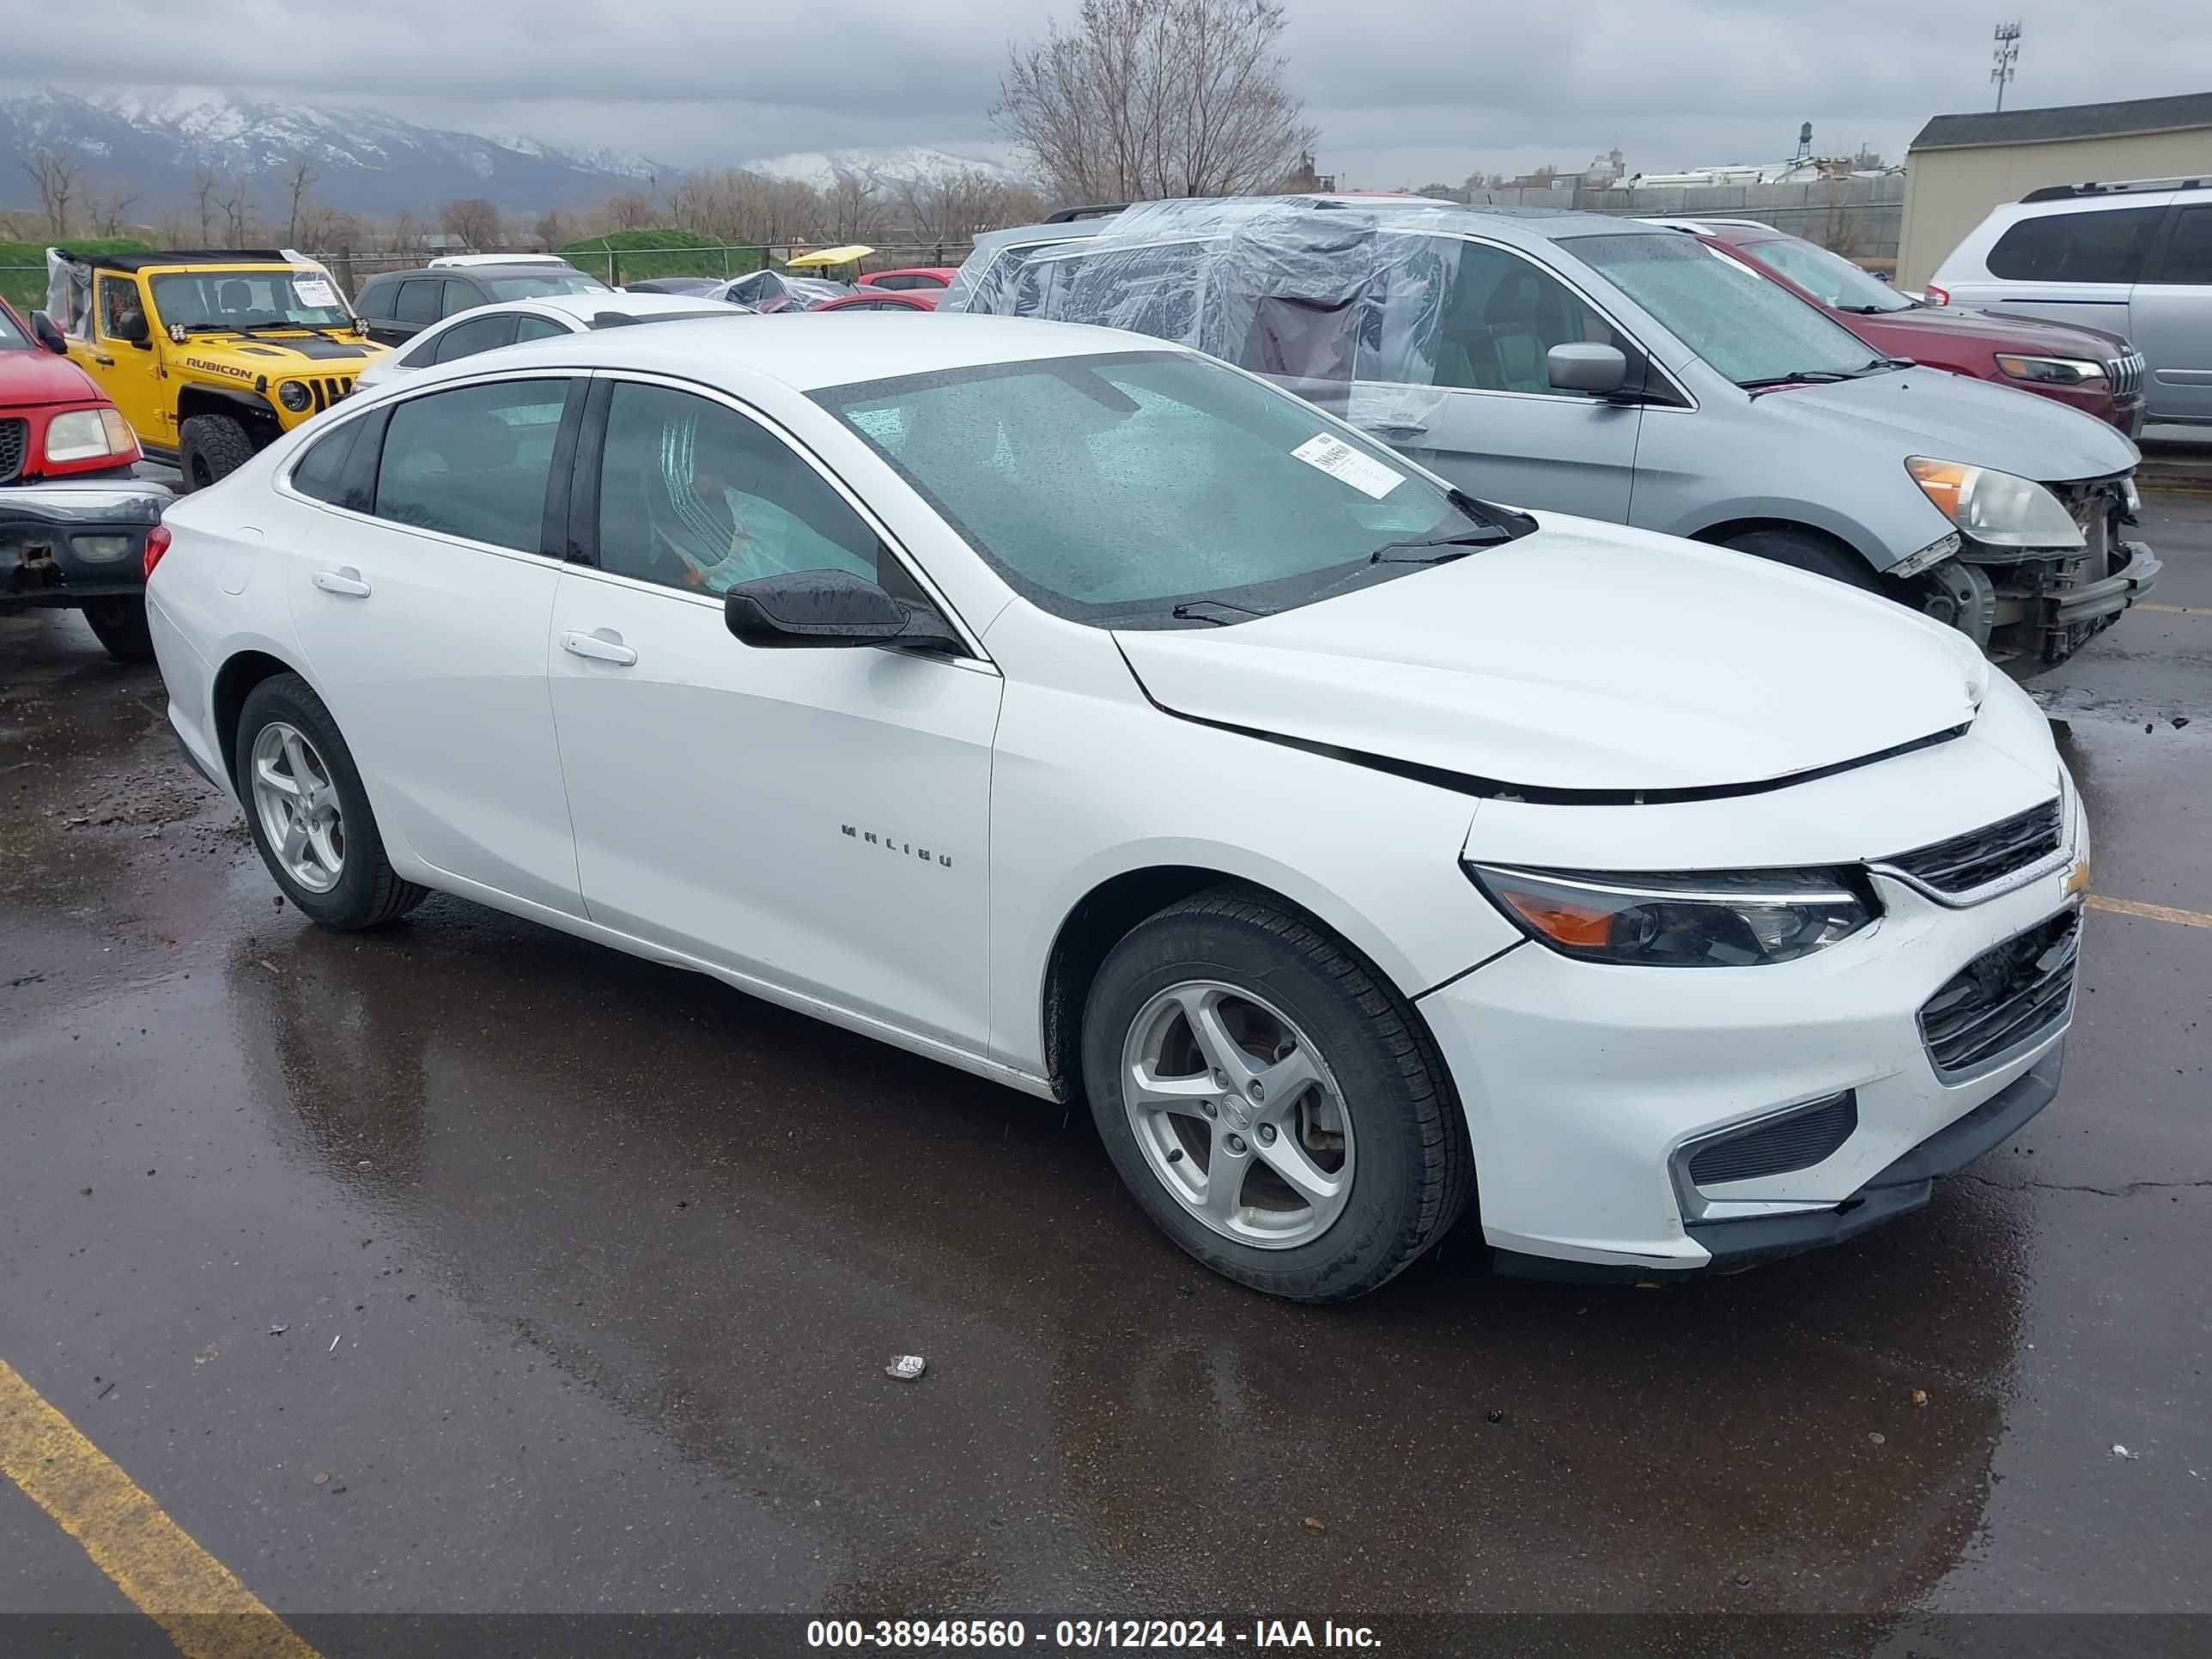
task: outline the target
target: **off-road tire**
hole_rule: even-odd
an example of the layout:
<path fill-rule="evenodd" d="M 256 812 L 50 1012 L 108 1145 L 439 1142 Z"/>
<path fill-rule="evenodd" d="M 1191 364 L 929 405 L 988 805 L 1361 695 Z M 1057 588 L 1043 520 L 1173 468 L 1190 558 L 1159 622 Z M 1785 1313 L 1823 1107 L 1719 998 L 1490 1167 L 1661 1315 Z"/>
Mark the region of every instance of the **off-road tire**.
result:
<path fill-rule="evenodd" d="M 1730 549 L 1832 580 L 1871 593 L 1881 592 L 1878 576 L 1856 551 L 1840 542 L 1813 532 L 1778 529 L 1750 531 L 1729 538 L 1723 544 Z"/>
<path fill-rule="evenodd" d="M 110 657 L 118 663 L 137 664 L 153 661 L 155 654 L 143 595 L 125 595 L 88 599 L 82 605 L 83 618 Z"/>
<path fill-rule="evenodd" d="M 334 720 L 316 692 L 298 675 L 286 673 L 262 681 L 249 692 L 241 708 L 237 733 L 234 781 L 256 846 L 286 898 L 311 920 L 336 931 L 349 932 L 376 927 L 401 916 L 429 896 L 429 890 L 399 878 L 388 860 L 360 775 Z M 343 866 L 339 882 L 326 893 L 310 892 L 288 876 L 270 845 L 254 801 L 252 758 L 255 738 L 265 726 L 281 720 L 296 727 L 312 740 L 338 793 L 345 833 Z"/>
<path fill-rule="evenodd" d="M 185 489 L 188 492 L 216 482 L 244 465 L 258 450 L 252 435 L 245 423 L 228 415 L 201 415 L 187 418 L 179 428 L 179 461 Z"/>
<path fill-rule="evenodd" d="M 1234 886 L 1211 889 L 1147 918 L 1113 947 L 1093 982 L 1086 1004 L 1082 1047 L 1084 1081 L 1098 1131 L 1123 1181 L 1146 1214 L 1182 1249 L 1212 1271 L 1269 1294 L 1314 1304 L 1347 1300 L 1377 1288 L 1416 1261 L 1457 1222 L 1474 1194 L 1474 1163 L 1460 1104 L 1440 1054 L 1413 1007 L 1372 964 L 1308 917 L 1266 896 Z M 1122 1045 L 1133 1021 L 1158 991 L 1189 979 L 1212 979 L 1249 988 L 1276 1006 L 1310 1034 L 1341 1087 L 1357 1151 L 1351 1194 L 1341 1215 L 1319 1237 L 1286 1249 L 1243 1244 L 1213 1231 L 1187 1211 L 1154 1175 L 1132 1128 L 1121 1091 Z"/>

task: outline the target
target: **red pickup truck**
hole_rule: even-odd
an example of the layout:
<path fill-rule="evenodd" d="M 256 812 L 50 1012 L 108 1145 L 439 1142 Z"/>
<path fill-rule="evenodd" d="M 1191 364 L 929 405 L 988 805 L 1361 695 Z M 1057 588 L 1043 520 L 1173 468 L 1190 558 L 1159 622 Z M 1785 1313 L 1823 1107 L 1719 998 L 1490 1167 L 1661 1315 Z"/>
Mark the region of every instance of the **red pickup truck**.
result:
<path fill-rule="evenodd" d="M 2142 426 L 2144 359 L 2124 337 L 2092 328 L 1977 309 L 1935 306 L 1900 292 L 1839 254 L 1758 221 L 1671 217 L 1651 221 L 1686 232 L 1736 258 L 1826 312 L 1878 352 L 2050 397 L 2137 437 Z"/>

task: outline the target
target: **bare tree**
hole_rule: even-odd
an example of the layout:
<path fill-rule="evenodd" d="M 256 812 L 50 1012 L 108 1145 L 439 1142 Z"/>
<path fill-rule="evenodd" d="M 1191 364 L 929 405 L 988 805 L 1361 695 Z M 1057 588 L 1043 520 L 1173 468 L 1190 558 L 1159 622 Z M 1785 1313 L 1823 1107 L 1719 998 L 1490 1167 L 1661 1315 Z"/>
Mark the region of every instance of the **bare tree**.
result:
<path fill-rule="evenodd" d="M 915 240 L 925 243 L 957 243 L 968 241 L 981 230 L 1041 218 L 1045 205 L 1035 192 L 983 168 L 975 167 L 915 177 L 899 185 L 899 206 Z"/>
<path fill-rule="evenodd" d="M 601 213 L 612 230 L 627 230 L 641 228 L 651 225 L 657 215 L 652 196 L 638 191 L 626 191 L 610 197 L 601 207 Z"/>
<path fill-rule="evenodd" d="M 311 164 L 303 158 L 295 161 L 284 174 L 288 196 L 287 227 L 284 241 L 286 246 L 295 247 L 300 245 L 304 219 L 308 212 L 307 195 L 319 177 Z"/>
<path fill-rule="evenodd" d="M 41 213 L 52 234 L 58 240 L 68 234 L 70 206 L 78 185 L 78 165 L 75 159 L 61 151 L 40 148 L 18 165 L 34 184 Z"/>
<path fill-rule="evenodd" d="M 87 205 L 95 234 L 103 238 L 112 238 L 120 235 L 126 227 L 129 211 L 137 200 L 136 194 L 118 186 L 93 193 L 88 198 Z"/>
<path fill-rule="evenodd" d="M 215 215 L 213 204 L 218 184 L 217 177 L 210 168 L 203 166 L 195 170 L 193 185 L 198 229 L 197 246 L 204 248 L 212 246 Z"/>
<path fill-rule="evenodd" d="M 820 192 L 822 215 L 817 229 L 840 246 L 876 237 L 887 222 L 887 204 L 872 181 L 856 173 L 838 171 L 828 190 Z"/>
<path fill-rule="evenodd" d="M 234 173 L 222 181 L 215 194 L 215 205 L 222 218 L 225 247 L 243 248 L 254 240 L 258 220 L 250 180 L 242 173 Z"/>
<path fill-rule="evenodd" d="M 503 239 L 501 218 L 496 206 L 484 198 L 465 198 L 447 203 L 439 210 L 439 224 L 443 232 L 459 238 L 471 248 L 481 250 L 491 248 Z"/>
<path fill-rule="evenodd" d="M 1090 202 L 1244 193 L 1265 188 L 1290 173 L 1317 137 L 1283 82 L 1285 61 L 1275 47 L 1285 22 L 1279 0 L 1084 0 L 1072 29 L 1048 22 L 1044 40 L 1012 48 L 994 116 L 1061 198 Z"/>
<path fill-rule="evenodd" d="M 556 251 L 578 239 L 571 216 L 553 209 L 540 216 L 534 227 L 534 234 L 548 251 Z"/>

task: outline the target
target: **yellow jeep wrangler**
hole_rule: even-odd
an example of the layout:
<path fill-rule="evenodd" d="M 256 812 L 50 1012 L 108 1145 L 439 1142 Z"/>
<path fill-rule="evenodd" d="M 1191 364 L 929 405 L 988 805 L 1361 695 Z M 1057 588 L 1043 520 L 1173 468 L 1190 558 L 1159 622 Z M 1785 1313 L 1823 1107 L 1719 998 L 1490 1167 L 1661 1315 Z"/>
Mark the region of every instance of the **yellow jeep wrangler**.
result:
<path fill-rule="evenodd" d="M 205 486 L 233 471 L 282 433 L 306 421 L 349 392 L 360 371 L 385 350 L 372 343 L 327 271 L 303 256 L 271 250 L 74 255 L 56 248 L 49 252 L 48 314 L 66 337 L 69 356 L 96 380 L 132 428 L 149 459 L 176 464 L 188 490 Z"/>

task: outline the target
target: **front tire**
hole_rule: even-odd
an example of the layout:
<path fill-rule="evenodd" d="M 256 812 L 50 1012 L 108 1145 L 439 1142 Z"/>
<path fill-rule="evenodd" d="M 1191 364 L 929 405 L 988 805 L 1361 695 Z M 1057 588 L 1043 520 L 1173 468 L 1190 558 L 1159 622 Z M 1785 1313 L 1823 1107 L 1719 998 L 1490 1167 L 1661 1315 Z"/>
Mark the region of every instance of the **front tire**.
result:
<path fill-rule="evenodd" d="M 94 634 L 113 660 L 127 665 L 153 661 L 155 654 L 143 595 L 128 595 L 87 600 L 82 606 L 82 615 Z"/>
<path fill-rule="evenodd" d="M 1225 887 L 1207 891 L 1148 918 L 1114 947 L 1094 981 L 1085 1011 L 1083 1074 L 1096 1122 L 1118 1171 L 1141 1207 L 1184 1250 L 1214 1272 L 1269 1293 L 1310 1303 L 1343 1301 L 1376 1289 L 1417 1260 L 1456 1222 L 1473 1191 L 1472 1155 L 1447 1071 L 1413 1008 L 1371 965 L 1305 917 L 1259 895 Z"/>
<path fill-rule="evenodd" d="M 1749 531 L 1729 538 L 1724 546 L 1869 592 L 1881 592 L 1876 574 L 1856 551 L 1841 543 L 1815 532 L 1784 529 Z"/>
<path fill-rule="evenodd" d="M 207 487 L 242 466 L 256 452 L 256 447 L 244 422 L 226 415 L 203 415 L 189 417 L 179 426 L 179 467 L 187 493 Z"/>
<path fill-rule="evenodd" d="M 334 721 L 317 693 L 297 675 L 281 674 L 263 681 L 249 692 L 241 708 L 235 751 L 235 782 L 255 844 L 285 896 L 308 918 L 336 931 L 355 931 L 382 924 L 406 913 L 427 897 L 428 890 L 399 878 L 388 861 L 358 771 Z"/>

